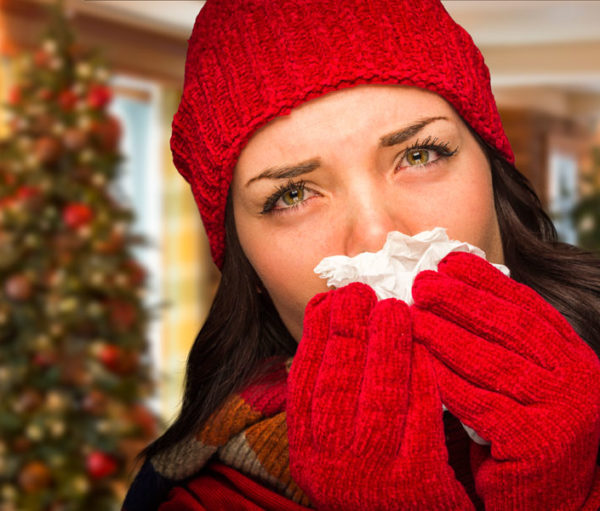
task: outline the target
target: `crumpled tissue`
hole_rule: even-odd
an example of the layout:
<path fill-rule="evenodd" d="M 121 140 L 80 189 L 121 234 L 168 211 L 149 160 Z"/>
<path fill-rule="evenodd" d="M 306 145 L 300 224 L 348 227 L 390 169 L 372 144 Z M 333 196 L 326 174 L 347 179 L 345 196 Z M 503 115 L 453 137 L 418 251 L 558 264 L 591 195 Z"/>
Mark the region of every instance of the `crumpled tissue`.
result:
<path fill-rule="evenodd" d="M 350 257 L 341 255 L 325 257 L 313 270 L 327 281 L 328 287 L 341 287 L 353 282 L 362 282 L 372 287 L 379 299 L 394 298 L 401 299 L 410 305 L 413 303 L 411 290 L 414 279 L 418 273 L 424 270 L 437 270 L 438 263 L 450 252 L 467 252 L 475 254 L 485 259 L 484 251 L 468 243 L 449 239 L 445 228 L 437 227 L 432 230 L 419 233 L 412 237 L 397 231 L 390 232 L 382 249 L 376 253 L 366 252 Z M 495 264 L 493 265 L 509 276 L 509 270 L 505 265 Z"/>
<path fill-rule="evenodd" d="M 326 257 L 314 268 L 315 273 L 326 279 L 328 287 L 341 287 L 353 282 L 360 282 L 371 286 L 379 299 L 396 298 L 404 301 L 409 305 L 413 304 L 412 293 L 412 284 L 417 274 L 424 270 L 437 270 L 438 263 L 450 252 L 470 252 L 485 259 L 485 252 L 477 247 L 465 242 L 449 239 L 445 228 L 437 227 L 430 231 L 424 231 L 412 237 L 397 231 L 389 232 L 382 250 L 374 253 L 366 252 L 350 257 L 341 255 Z M 474 441 L 482 445 L 490 445 L 482 438 L 471 428 L 463 424 L 464 429 Z M 506 266 L 499 264 L 492 264 L 509 277 L 510 271 Z"/>

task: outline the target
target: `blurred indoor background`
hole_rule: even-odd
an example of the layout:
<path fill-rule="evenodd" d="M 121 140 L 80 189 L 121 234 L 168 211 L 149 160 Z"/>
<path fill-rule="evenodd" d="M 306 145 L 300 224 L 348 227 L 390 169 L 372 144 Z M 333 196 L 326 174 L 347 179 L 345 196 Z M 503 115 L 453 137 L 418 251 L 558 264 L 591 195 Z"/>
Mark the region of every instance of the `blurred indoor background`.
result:
<path fill-rule="evenodd" d="M 64 0 L 68 19 L 82 44 L 100 49 L 112 74 L 109 82 L 114 94 L 109 110 L 120 120 L 122 131 L 120 150 L 124 157 L 116 194 L 136 211 L 135 230 L 151 239 L 150 246 L 138 249 L 137 256 L 149 275 L 148 303 L 166 302 L 166 306 L 149 327 L 151 358 L 158 383 L 151 406 L 168 422 L 178 408 L 187 352 L 205 317 L 219 276 L 210 258 L 200 219 L 187 184 L 173 168 L 169 148 L 170 124 L 181 92 L 187 39 L 202 1 Z M 584 200 L 596 205 L 588 199 L 598 193 L 600 127 L 600 2 L 588 1 L 444 1 L 451 15 L 472 35 L 490 68 L 493 88 L 508 137 L 515 151 L 517 167 L 529 178 L 553 218 L 562 239 L 578 245 L 584 237 L 586 245 L 598 249 L 598 211 L 584 209 L 576 218 L 573 213 Z M 37 48 L 47 20 L 46 0 L 0 0 L 0 101 L 5 102 L 18 74 L 17 55 Z M 0 120 L 0 138 L 8 136 L 7 125 Z"/>

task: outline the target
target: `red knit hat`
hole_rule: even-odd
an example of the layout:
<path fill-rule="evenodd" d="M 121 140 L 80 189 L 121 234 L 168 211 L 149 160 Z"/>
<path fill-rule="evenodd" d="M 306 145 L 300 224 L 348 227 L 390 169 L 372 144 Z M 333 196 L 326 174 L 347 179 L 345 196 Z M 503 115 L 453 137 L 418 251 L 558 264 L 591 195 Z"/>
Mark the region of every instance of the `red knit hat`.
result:
<path fill-rule="evenodd" d="M 276 116 L 285 115 L 301 103 L 334 90 L 366 83 L 411 85 L 433 91 L 444 97 L 483 139 L 501 152 L 509 162 L 514 163 L 513 153 L 504 132 L 491 90 L 489 72 L 479 51 L 466 31 L 454 22 L 438 0 L 208 0 L 198 15 L 188 44 L 183 95 L 172 125 L 171 147 L 175 166 L 190 184 L 207 232 L 214 261 L 222 268 L 224 253 L 224 227 L 225 205 L 234 167 L 243 148 L 255 131 Z"/>

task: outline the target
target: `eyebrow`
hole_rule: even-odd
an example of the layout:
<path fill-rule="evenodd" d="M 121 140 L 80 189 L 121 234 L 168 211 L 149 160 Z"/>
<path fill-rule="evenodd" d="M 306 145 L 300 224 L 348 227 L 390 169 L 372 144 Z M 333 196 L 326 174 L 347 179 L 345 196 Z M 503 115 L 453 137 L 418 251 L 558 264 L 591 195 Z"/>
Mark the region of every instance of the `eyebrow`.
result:
<path fill-rule="evenodd" d="M 315 158 L 293 165 L 287 165 L 268 168 L 249 180 L 246 184 L 247 187 L 252 183 L 261 179 L 289 179 L 312 172 L 322 164 L 320 158 Z M 436 116 L 423 119 L 417 122 L 399 130 L 380 137 L 380 147 L 389 147 L 406 141 L 414 136 L 426 126 L 435 121 L 440 120 L 448 120 L 448 118 L 443 116 Z"/>
<path fill-rule="evenodd" d="M 423 119 L 413 124 L 395 132 L 385 135 L 380 138 L 380 147 L 389 147 L 403 142 L 411 138 L 424 128 L 424 127 L 437 120 L 448 120 L 448 118 L 443 116 L 436 116 Z"/>
<path fill-rule="evenodd" d="M 261 179 L 287 179 L 292 178 L 311 172 L 319 167 L 321 163 L 320 158 L 316 158 L 294 165 L 269 168 L 260 173 L 259 175 L 252 178 L 247 182 L 246 186 L 250 185 L 251 183 Z"/>

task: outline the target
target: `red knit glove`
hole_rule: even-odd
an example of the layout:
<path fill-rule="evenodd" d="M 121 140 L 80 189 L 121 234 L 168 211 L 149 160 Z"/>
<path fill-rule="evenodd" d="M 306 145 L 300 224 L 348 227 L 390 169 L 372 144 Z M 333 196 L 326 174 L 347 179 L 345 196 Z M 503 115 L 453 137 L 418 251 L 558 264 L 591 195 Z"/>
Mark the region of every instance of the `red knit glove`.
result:
<path fill-rule="evenodd" d="M 477 491 L 484 501 L 486 510 L 534 511 L 598 509 L 600 480 L 596 467 L 600 433 L 600 363 L 594 352 L 580 339 L 560 313 L 546 302 L 532 289 L 507 277 L 482 258 L 467 253 L 452 253 L 442 260 L 437 272 L 427 271 L 418 274 L 413 286 L 415 305 L 411 310 L 414 340 L 424 344 L 433 355 L 442 400 L 451 412 L 491 443 L 491 448 L 474 447 L 479 459 L 474 468 Z"/>
<path fill-rule="evenodd" d="M 355 283 L 314 297 L 306 308 L 303 334 L 289 374 L 287 419 L 291 475 L 319 510 L 365 511 L 388 510 L 471 510 L 473 506 L 449 465 L 444 438 L 441 403 L 428 354 L 424 348 L 412 343 L 409 308 L 406 303 L 393 299 L 378 302 L 372 289 L 363 284 Z"/>

